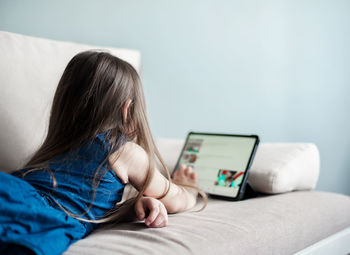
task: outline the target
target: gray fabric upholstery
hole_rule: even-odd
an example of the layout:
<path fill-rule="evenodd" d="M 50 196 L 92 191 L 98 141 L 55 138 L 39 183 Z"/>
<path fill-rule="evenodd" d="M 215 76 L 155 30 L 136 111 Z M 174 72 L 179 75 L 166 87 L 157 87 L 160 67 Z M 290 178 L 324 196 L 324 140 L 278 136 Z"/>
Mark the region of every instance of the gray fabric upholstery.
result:
<path fill-rule="evenodd" d="M 160 229 L 147 229 L 143 223 L 138 222 L 121 224 L 110 229 L 99 229 L 86 238 L 71 246 L 65 255 L 84 254 L 201 254 L 291 254 L 343 229 L 350 226 L 350 197 L 339 194 L 314 191 L 298 191 L 283 194 L 261 197 L 238 202 L 234 202 L 210 199 L 207 208 L 200 213 L 187 212 L 170 216 L 168 226 Z"/>

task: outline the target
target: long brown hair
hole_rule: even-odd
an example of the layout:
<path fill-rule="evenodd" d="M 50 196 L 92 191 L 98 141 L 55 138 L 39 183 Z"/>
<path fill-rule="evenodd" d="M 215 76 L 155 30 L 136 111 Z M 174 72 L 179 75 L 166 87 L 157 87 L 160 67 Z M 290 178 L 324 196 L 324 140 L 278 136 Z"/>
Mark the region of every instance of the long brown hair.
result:
<path fill-rule="evenodd" d="M 58 185 L 53 174 L 48 167 L 49 161 L 57 156 L 77 148 L 100 133 L 109 132 L 109 143 L 111 148 L 107 157 L 100 165 L 98 169 L 108 162 L 110 154 L 122 145 L 122 139 L 116 139 L 122 134 L 132 139 L 145 150 L 149 158 L 149 163 L 147 175 L 144 185 L 136 196 L 116 205 L 103 219 L 91 220 L 81 218 L 87 211 L 79 215 L 74 215 L 57 202 L 60 207 L 69 215 L 80 220 L 89 222 L 100 223 L 112 221 L 117 222 L 124 219 L 133 207 L 135 203 L 143 194 L 152 179 L 156 164 L 156 158 L 158 158 L 171 184 L 171 178 L 169 172 L 155 144 L 151 133 L 147 116 L 146 106 L 141 81 L 135 69 L 128 63 L 106 52 L 100 51 L 85 51 L 74 56 L 68 64 L 60 80 L 53 100 L 47 136 L 42 145 L 25 166 L 30 169 L 28 172 L 45 169 L 49 171 L 52 177 L 54 186 Z M 97 175 L 97 170 L 92 183 L 94 190 L 92 200 L 87 210 L 91 208 L 96 194 L 96 190 L 103 175 Z M 127 123 L 124 122 L 122 111 L 124 104 L 131 98 L 131 103 L 128 110 Z M 183 185 L 197 189 L 204 199 L 204 205 L 199 211 L 205 209 L 207 196 L 195 186 Z M 168 193 L 170 185 L 162 196 L 163 197 Z M 122 150 L 118 150 L 119 156 Z"/>

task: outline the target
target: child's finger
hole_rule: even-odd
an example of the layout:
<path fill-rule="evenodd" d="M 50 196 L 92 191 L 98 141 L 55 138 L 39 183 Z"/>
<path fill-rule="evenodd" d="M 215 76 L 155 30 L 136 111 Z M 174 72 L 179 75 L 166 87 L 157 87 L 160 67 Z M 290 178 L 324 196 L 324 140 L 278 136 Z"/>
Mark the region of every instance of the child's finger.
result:
<path fill-rule="evenodd" d="M 149 226 L 152 227 L 156 228 L 165 227 L 167 225 L 168 221 L 168 216 L 167 211 L 165 207 L 161 202 L 159 205 L 159 207 L 160 211 L 157 217 L 153 223 Z"/>
<path fill-rule="evenodd" d="M 145 217 L 145 210 L 143 206 L 143 203 L 141 201 L 137 201 L 139 202 L 136 202 L 135 207 L 135 211 L 136 215 L 139 220 L 143 220 Z"/>
<path fill-rule="evenodd" d="M 164 215 L 161 213 L 159 213 L 157 217 L 154 221 L 150 226 L 151 227 L 163 227 L 167 224 L 165 224 L 166 222 L 164 218 Z"/>
<path fill-rule="evenodd" d="M 160 214 L 162 214 L 164 218 L 165 222 L 165 226 L 168 222 L 168 214 L 166 209 L 164 205 L 165 204 L 160 204 Z"/>
<path fill-rule="evenodd" d="M 148 207 L 150 211 L 149 215 L 146 220 L 145 223 L 148 226 L 152 224 L 158 215 L 159 214 L 159 210 L 160 210 L 158 205 L 156 205 L 153 203 L 150 202 L 148 203 L 149 207 Z"/>

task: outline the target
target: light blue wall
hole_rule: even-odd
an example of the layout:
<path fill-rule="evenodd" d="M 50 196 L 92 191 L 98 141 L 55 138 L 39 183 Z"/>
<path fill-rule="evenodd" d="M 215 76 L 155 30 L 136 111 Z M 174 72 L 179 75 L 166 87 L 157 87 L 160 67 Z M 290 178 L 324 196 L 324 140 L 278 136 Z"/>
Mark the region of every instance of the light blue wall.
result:
<path fill-rule="evenodd" d="M 188 0 L 166 1 L 162 0 L 88 1 L 79 0 L 73 1 L 36 1 L 0 0 L 0 29 L 35 36 L 108 46 L 135 48 L 141 51 L 143 59 L 143 78 L 152 128 L 156 137 L 171 137 L 184 138 L 188 130 L 259 134 L 264 142 L 315 142 L 319 148 L 321 155 L 321 172 L 318 190 L 334 191 L 350 194 L 350 100 L 350 0 L 264 0 L 217 1 L 203 0 Z"/>

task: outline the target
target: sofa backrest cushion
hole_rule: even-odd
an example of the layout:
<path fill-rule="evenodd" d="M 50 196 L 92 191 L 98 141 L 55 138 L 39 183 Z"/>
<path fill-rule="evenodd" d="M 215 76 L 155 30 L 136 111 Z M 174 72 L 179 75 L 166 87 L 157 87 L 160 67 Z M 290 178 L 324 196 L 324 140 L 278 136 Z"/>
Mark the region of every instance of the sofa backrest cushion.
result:
<path fill-rule="evenodd" d="M 52 100 L 59 80 L 67 64 L 72 57 L 79 52 L 90 49 L 99 49 L 106 50 L 112 54 L 123 59 L 131 64 L 140 72 L 140 53 L 134 50 L 100 47 L 68 42 L 63 42 L 27 36 L 6 32 L 0 31 L 0 146 L 0 171 L 4 171 L 8 172 L 12 169 L 20 168 L 38 148 L 45 138 Z"/>

